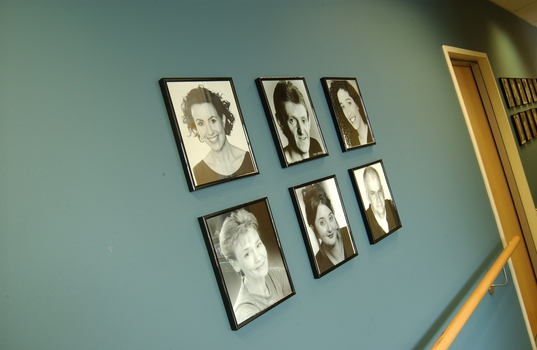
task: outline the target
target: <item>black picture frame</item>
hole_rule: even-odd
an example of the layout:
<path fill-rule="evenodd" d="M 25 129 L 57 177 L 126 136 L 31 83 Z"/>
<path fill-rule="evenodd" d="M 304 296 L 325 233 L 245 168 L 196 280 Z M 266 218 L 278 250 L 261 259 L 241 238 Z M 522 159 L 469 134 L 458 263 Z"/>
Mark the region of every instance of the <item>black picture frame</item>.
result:
<path fill-rule="evenodd" d="M 308 254 L 314 277 L 318 279 L 356 257 L 358 253 L 346 213 L 336 177 L 333 175 L 289 188 Z"/>
<path fill-rule="evenodd" d="M 211 214 L 198 218 L 222 298 L 232 330 L 238 330 L 263 314 L 296 294 L 274 222 L 267 197 L 265 197 Z M 263 297 L 249 291 L 250 282 L 267 288 L 268 297 Z M 228 244 L 223 244 L 219 241 L 221 235 L 225 237 L 231 237 Z M 255 218 L 256 224 L 254 225 L 251 217 Z M 225 221 L 229 221 L 223 229 Z M 226 251 L 230 256 L 226 257 Z M 231 253 L 229 249 L 234 249 Z"/>
<path fill-rule="evenodd" d="M 341 147 L 343 152 L 376 144 L 376 141 L 358 83 L 356 78 L 330 77 L 322 77 L 321 81 L 327 101 L 339 138 Z"/>
<path fill-rule="evenodd" d="M 257 164 L 251 147 L 246 128 L 233 83 L 232 78 L 162 78 L 159 82 L 189 188 L 192 191 L 244 177 L 259 174 Z M 216 160 L 225 153 L 235 160 L 223 166 Z M 197 120 L 197 125 L 194 120 L 194 114 L 198 114 L 201 118 Z M 210 113 L 215 113 L 217 117 L 211 118 Z"/>
<path fill-rule="evenodd" d="M 530 128 L 527 114 L 526 115 L 525 111 L 519 113 L 523 128 L 524 131 L 526 136 L 526 140 L 528 141 L 532 140 L 533 136 Z"/>
<path fill-rule="evenodd" d="M 293 165 L 327 156 L 329 155 L 304 77 L 261 77 L 256 79 L 256 84 L 266 115 L 280 159 L 283 168 Z M 289 104 L 293 109 L 294 117 L 290 118 L 285 114 L 287 110 L 286 99 L 290 99 Z"/>
<path fill-rule="evenodd" d="M 349 172 L 358 200 L 362 213 L 370 244 L 375 244 L 384 239 L 402 227 L 399 214 L 386 174 L 383 161 L 379 160 L 350 169 Z M 382 224 L 379 224 L 376 218 L 376 210 L 373 209 L 371 203 L 371 196 L 375 196 L 379 203 L 379 210 L 384 209 L 386 222 L 384 223 L 386 228 L 382 228 Z M 367 171 L 367 184 L 365 182 L 364 175 Z"/>
<path fill-rule="evenodd" d="M 527 117 L 528 123 L 531 131 L 532 137 L 532 139 L 537 137 L 537 125 L 533 116 L 533 114 L 531 110 L 526 110 L 525 112 Z"/>
<path fill-rule="evenodd" d="M 531 93 L 532 97 L 534 103 L 537 102 L 537 91 L 535 90 L 534 79 L 529 78 L 528 80 L 527 78 L 529 88 Z"/>
<path fill-rule="evenodd" d="M 524 88 L 522 83 L 522 79 L 520 78 L 515 78 L 517 89 L 521 99 L 521 105 L 525 105 L 528 104 L 528 100 L 526 96 Z"/>
<path fill-rule="evenodd" d="M 528 79 L 526 78 L 522 78 L 522 83 L 527 100 L 529 104 L 533 103 L 534 101 L 528 82 Z"/>
<path fill-rule="evenodd" d="M 537 109 L 535 108 L 533 108 L 529 110 L 536 126 L 537 128 Z"/>
<path fill-rule="evenodd" d="M 515 106 L 521 106 L 522 104 L 522 102 L 517 85 L 515 79 L 516 78 L 508 78 L 509 84 L 511 88 L 511 92 L 512 92 L 515 103 Z"/>
<path fill-rule="evenodd" d="M 508 108 L 512 108 L 515 107 L 515 103 L 508 79 L 509 78 L 500 78 L 500 80 L 503 92 L 504 92 L 505 100 L 507 102 Z"/>
<path fill-rule="evenodd" d="M 535 95 L 533 101 L 537 102 L 537 79 L 533 78 L 528 79 L 528 85 L 533 85 L 533 89 L 535 90 Z"/>
<path fill-rule="evenodd" d="M 519 142 L 521 146 L 525 144 L 527 141 L 525 133 L 525 131 L 523 128 L 520 115 L 517 113 L 511 116 L 512 118 L 515 129 L 515 132 L 518 138 Z"/>

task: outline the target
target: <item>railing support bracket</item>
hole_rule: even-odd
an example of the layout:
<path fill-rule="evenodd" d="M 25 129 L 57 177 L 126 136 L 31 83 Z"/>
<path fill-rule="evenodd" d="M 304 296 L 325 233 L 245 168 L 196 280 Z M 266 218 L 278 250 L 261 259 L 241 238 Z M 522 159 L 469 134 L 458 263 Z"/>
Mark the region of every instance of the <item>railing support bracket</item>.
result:
<path fill-rule="evenodd" d="M 507 286 L 509 282 L 506 272 L 505 267 L 505 265 L 502 270 L 503 272 L 505 282 L 501 284 L 491 284 L 491 285 L 488 290 L 488 291 L 490 295 L 494 295 L 495 291 L 495 287 L 500 287 Z"/>
<path fill-rule="evenodd" d="M 493 284 L 503 267 L 505 276 L 505 265 L 520 241 L 520 236 L 514 236 L 511 241 L 507 244 L 502 252 L 468 298 L 455 316 L 431 348 L 431 350 L 447 350 L 473 312 L 483 297 Z"/>

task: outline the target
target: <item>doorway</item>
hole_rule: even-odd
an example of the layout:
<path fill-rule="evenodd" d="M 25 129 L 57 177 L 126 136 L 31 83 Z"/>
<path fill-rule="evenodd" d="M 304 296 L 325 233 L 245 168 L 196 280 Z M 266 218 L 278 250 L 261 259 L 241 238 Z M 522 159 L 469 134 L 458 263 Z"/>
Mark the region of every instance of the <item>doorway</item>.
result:
<path fill-rule="evenodd" d="M 537 234 L 537 215 L 518 152 L 492 71 L 486 54 L 444 46 L 443 48 L 475 150 L 502 241 L 505 245 L 515 235 L 521 236 L 522 240 L 509 262 L 518 296 L 529 331 L 534 340 L 537 333 L 537 251 L 533 234 Z"/>

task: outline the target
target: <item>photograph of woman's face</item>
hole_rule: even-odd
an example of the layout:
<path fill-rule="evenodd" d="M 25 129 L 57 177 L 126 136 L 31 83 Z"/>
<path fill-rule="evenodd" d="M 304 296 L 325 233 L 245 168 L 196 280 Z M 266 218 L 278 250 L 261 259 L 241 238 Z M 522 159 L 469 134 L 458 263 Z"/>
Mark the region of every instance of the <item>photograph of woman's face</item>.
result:
<path fill-rule="evenodd" d="M 361 96 L 356 78 L 322 78 L 321 80 L 326 97 L 329 105 L 333 120 L 336 126 L 342 149 L 344 152 L 356 148 L 375 144 L 376 143 Z"/>
<path fill-rule="evenodd" d="M 338 101 L 346 118 L 353 127 L 354 129 L 358 130 L 359 124 L 361 120 L 360 110 L 358 106 L 353 99 L 346 90 L 340 88 L 337 94 Z"/>
<path fill-rule="evenodd" d="M 178 80 L 170 79 L 166 84 L 170 102 L 175 114 L 176 126 L 181 137 L 180 141 L 191 168 L 202 161 L 210 153 L 217 153 L 226 149 L 226 144 L 233 145 L 245 151 L 250 151 L 250 158 L 255 161 L 251 155 L 250 148 L 236 97 L 232 85 L 229 80 L 184 80 Z M 206 182 L 198 182 L 194 176 L 195 186 L 204 185 Z M 232 121 L 227 117 L 228 113 L 233 116 Z M 218 169 L 214 169 L 218 174 Z"/>
<path fill-rule="evenodd" d="M 235 258 L 231 264 L 237 272 L 242 271 L 245 277 L 250 280 L 255 280 L 263 278 L 268 274 L 268 266 L 267 251 L 265 246 L 261 240 L 257 231 L 253 228 L 249 228 L 246 232 L 239 237 L 234 248 L 234 254 Z"/>
<path fill-rule="evenodd" d="M 208 247 L 209 253 L 212 257 L 216 274 L 232 328 L 238 329 L 294 294 L 292 282 L 284 259 L 266 197 L 262 199 L 204 217 L 202 225 Z"/>
<path fill-rule="evenodd" d="M 301 223 L 303 236 L 307 247 L 310 260 L 315 278 L 319 278 L 356 256 L 357 252 L 345 212 L 335 175 L 329 177 L 290 188 L 299 219 Z"/>
<path fill-rule="evenodd" d="M 226 138 L 223 120 L 223 116 L 219 116 L 214 106 L 210 103 L 192 104 L 191 111 L 200 140 L 205 143 L 214 151 L 221 150 L 226 141 Z"/>
<path fill-rule="evenodd" d="M 329 246 L 333 246 L 339 238 L 339 226 L 336 218 L 331 209 L 327 206 L 321 203 L 317 208 L 316 216 L 313 229 L 316 235 L 325 245 Z"/>

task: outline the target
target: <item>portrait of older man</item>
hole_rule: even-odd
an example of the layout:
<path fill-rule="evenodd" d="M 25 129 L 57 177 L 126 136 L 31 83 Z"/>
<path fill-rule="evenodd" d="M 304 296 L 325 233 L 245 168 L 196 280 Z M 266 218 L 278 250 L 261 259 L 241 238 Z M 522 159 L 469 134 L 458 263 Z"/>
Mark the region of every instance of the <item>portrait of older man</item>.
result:
<path fill-rule="evenodd" d="M 387 199 L 385 195 L 385 190 L 380 178 L 379 174 L 373 166 L 369 166 L 364 169 L 363 175 L 363 179 L 365 191 L 365 196 L 370 205 L 365 211 L 369 224 L 372 241 L 375 242 L 392 231 L 400 226 L 398 212 L 392 199 Z"/>

